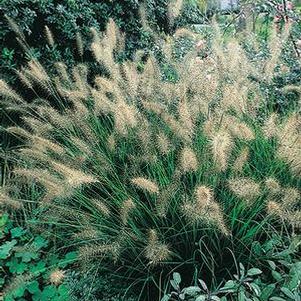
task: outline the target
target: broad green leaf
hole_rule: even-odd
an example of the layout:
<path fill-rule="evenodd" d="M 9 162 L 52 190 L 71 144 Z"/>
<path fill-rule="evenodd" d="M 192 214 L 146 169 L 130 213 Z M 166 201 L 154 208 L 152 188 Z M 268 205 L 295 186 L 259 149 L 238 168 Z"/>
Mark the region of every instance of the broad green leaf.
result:
<path fill-rule="evenodd" d="M 271 296 L 273 292 L 275 289 L 276 285 L 275 284 L 272 284 L 265 286 L 262 291 L 260 297 L 262 301 L 268 301 L 270 296 Z"/>
<path fill-rule="evenodd" d="M 176 282 L 172 279 L 171 278 L 170 282 L 172 286 L 175 290 L 178 290 L 179 288 L 179 286 L 177 282 Z"/>
<path fill-rule="evenodd" d="M 252 268 L 247 271 L 247 276 L 253 276 L 261 274 L 262 272 L 260 269 L 256 268 Z"/>
<path fill-rule="evenodd" d="M 39 284 L 36 280 L 34 281 L 33 281 L 29 284 L 27 285 L 27 289 L 31 294 L 35 294 L 41 292 L 40 287 L 39 289 Z"/>
<path fill-rule="evenodd" d="M 69 252 L 65 255 L 65 259 L 71 262 L 76 260 L 78 256 L 78 253 L 75 251 L 71 251 L 73 252 Z"/>
<path fill-rule="evenodd" d="M 2 287 L 5 282 L 4 278 L 0 277 L 0 289 Z"/>
<path fill-rule="evenodd" d="M 37 249 L 40 249 L 46 247 L 48 245 L 48 241 L 43 238 L 44 237 L 39 236 L 35 237 L 35 238 L 33 243 L 35 247 L 36 246 Z"/>
<path fill-rule="evenodd" d="M 32 265 L 31 265 L 29 270 L 33 273 L 33 274 L 38 275 L 41 273 L 42 273 L 46 270 L 45 266 L 46 266 L 45 262 L 42 260 L 41 260 L 36 263 L 38 264 Z"/>
<path fill-rule="evenodd" d="M 253 291 L 255 292 L 256 296 L 259 296 L 261 292 L 261 290 L 259 286 L 255 283 L 250 283 L 250 285 Z"/>
<path fill-rule="evenodd" d="M 234 292 L 236 288 L 236 284 L 233 280 L 229 280 L 229 282 L 228 280 L 222 288 L 220 288 L 220 291 L 225 292 Z"/>
<path fill-rule="evenodd" d="M 199 287 L 195 286 L 191 286 L 189 287 L 188 287 L 184 289 L 183 288 L 183 293 L 184 293 L 190 296 L 194 296 L 202 291 L 201 290 Z"/>
<path fill-rule="evenodd" d="M 175 272 L 174 274 L 173 272 L 173 280 L 179 285 L 181 282 L 181 277 L 179 273 Z"/>
<path fill-rule="evenodd" d="M 20 227 L 16 227 L 10 230 L 12 238 L 18 238 L 25 234 L 26 232 L 27 231 Z"/>
<path fill-rule="evenodd" d="M 278 282 L 283 280 L 283 279 L 282 275 L 278 272 L 276 271 L 272 271 L 272 275 L 275 280 L 278 281 Z"/>
<path fill-rule="evenodd" d="M 287 300 L 280 297 L 272 297 L 271 296 L 270 301 L 287 301 Z"/>
<path fill-rule="evenodd" d="M 67 295 L 69 294 L 69 290 L 67 286 L 63 284 L 61 284 L 58 288 L 58 293 L 61 295 Z"/>
<path fill-rule="evenodd" d="M 0 217 L 0 227 L 2 227 L 6 225 L 9 219 L 9 218 L 8 214 L 2 214 Z"/>
<path fill-rule="evenodd" d="M 26 284 L 24 283 L 25 284 L 21 285 L 15 289 L 13 291 L 13 296 L 16 297 L 22 297 L 24 294 L 26 288 Z"/>
<path fill-rule="evenodd" d="M 284 287 L 283 286 L 280 290 L 284 293 L 282 294 L 286 294 L 285 295 L 293 300 L 295 300 L 295 296 L 288 288 Z"/>
<path fill-rule="evenodd" d="M 206 284 L 203 280 L 200 279 L 198 280 L 202 287 L 205 291 L 208 291 L 208 288 Z"/>
<path fill-rule="evenodd" d="M 31 260 L 35 260 L 39 258 L 40 254 L 34 251 L 28 251 L 24 250 L 26 251 L 17 252 L 15 255 L 16 257 L 21 258 L 22 258 L 22 261 L 26 263 L 30 262 Z"/>
<path fill-rule="evenodd" d="M 239 291 L 238 297 L 238 301 L 246 301 L 246 297 L 244 291 L 240 290 L 242 291 Z"/>
<path fill-rule="evenodd" d="M 13 241 L 8 241 L 4 243 L 4 244 L 0 246 L 0 259 L 5 259 L 9 257 L 10 255 L 10 253 L 12 249 L 17 243 L 17 241 L 15 240 L 11 240 Z"/>
<path fill-rule="evenodd" d="M 16 258 L 15 257 L 10 260 L 10 261 L 6 263 L 6 267 L 7 266 L 9 267 L 9 271 L 14 274 L 20 274 L 24 273 L 25 270 L 26 272 L 27 266 L 25 263 L 21 262 Z"/>
<path fill-rule="evenodd" d="M 35 301 L 41 301 L 42 299 L 42 295 L 41 290 L 40 292 L 36 292 L 36 293 L 32 295 L 32 300 Z"/>
<path fill-rule="evenodd" d="M 56 287 L 51 285 L 48 286 L 46 286 L 43 290 L 41 296 L 41 301 L 56 300 L 52 298 L 56 295 L 57 291 Z"/>
<path fill-rule="evenodd" d="M 274 261 L 269 260 L 267 261 L 272 270 L 276 270 L 276 265 Z"/>

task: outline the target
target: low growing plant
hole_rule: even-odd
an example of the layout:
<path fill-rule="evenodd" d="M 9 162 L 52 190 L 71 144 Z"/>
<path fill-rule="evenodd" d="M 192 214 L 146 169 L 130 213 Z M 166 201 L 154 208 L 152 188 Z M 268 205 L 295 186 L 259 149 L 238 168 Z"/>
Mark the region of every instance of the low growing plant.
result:
<path fill-rule="evenodd" d="M 290 242 L 288 246 L 283 242 L 287 239 L 278 236 L 267 241 L 262 245 L 258 243 L 259 249 L 265 253 L 266 257 L 265 261 L 268 266 L 264 271 L 257 268 L 246 269 L 243 264 L 237 265 L 237 273 L 233 275 L 232 279 L 219 284 L 214 290 L 209 289 L 204 281 L 199 279 L 196 284 L 197 285 L 181 288 L 181 277 L 179 273 L 174 273 L 170 283 L 172 288 L 172 292 L 163 296 L 162 301 L 182 300 L 191 301 L 225 301 L 229 300 L 248 301 L 301 301 L 301 267 L 300 248 L 301 242 L 298 236 L 288 239 Z"/>
<path fill-rule="evenodd" d="M 198 56 L 201 47 L 200 42 L 180 60 L 173 56 L 173 38 L 158 39 L 165 62 L 175 74 L 168 80 L 162 74 L 162 64 L 153 56 L 138 52 L 134 61 L 118 64 L 115 59 L 124 48 L 123 37 L 112 20 L 102 36 L 94 29 L 91 49 L 97 62 L 106 72 L 91 80 L 87 65 L 79 64 L 70 71 L 63 62 L 56 62 L 57 77 L 51 78 L 38 60 L 31 60 L 18 74 L 32 100 L 28 102 L 3 81 L 0 81 L 0 91 L 8 109 L 22 111 L 23 127 L 9 127 L 7 131 L 27 142 L 14 154 L 17 161 L 12 180 L 1 191 L 1 204 L 8 208 L 30 210 L 42 226 L 55 233 L 55 240 L 66 248 L 75 247 L 79 253 L 79 261 L 83 269 L 94 269 L 100 273 L 113 273 L 129 283 L 128 292 L 138 288 L 141 293 L 138 299 L 152 299 L 161 294 L 164 276 L 176 270 L 185 270 L 187 275 L 197 266 L 210 275 L 212 282 L 220 281 L 226 269 L 234 270 L 231 251 L 244 266 L 255 252 L 251 247 L 254 240 L 265 240 L 275 231 L 283 231 L 284 224 L 288 224 L 289 230 L 299 231 L 301 213 L 299 208 L 300 194 L 300 114 L 295 111 L 286 116 L 272 112 L 262 96 L 258 78 L 271 82 L 280 54 L 281 41 L 287 37 L 287 31 L 280 37 L 275 35 L 269 59 L 254 62 L 248 59 L 238 41 L 231 41 L 224 45 L 217 26 L 212 51 L 202 58 Z M 182 28 L 175 33 L 176 37 L 187 35 L 196 40 L 194 33 Z M 33 187 L 39 191 L 33 200 L 24 191 Z M 47 39 L 51 42 L 51 31 Z"/>
<path fill-rule="evenodd" d="M 14 224 L 10 219 L 7 214 L 0 215 L 0 278 L 0 296 L 5 301 L 19 301 L 24 300 L 45 301 L 55 300 L 60 301 L 66 301 L 70 300 L 69 289 L 64 283 L 67 267 L 75 261 L 77 256 L 76 252 L 69 252 L 60 257 L 58 255 L 49 253 L 49 242 L 41 236 L 31 234 L 28 229 L 18 226 L 14 226 Z"/>

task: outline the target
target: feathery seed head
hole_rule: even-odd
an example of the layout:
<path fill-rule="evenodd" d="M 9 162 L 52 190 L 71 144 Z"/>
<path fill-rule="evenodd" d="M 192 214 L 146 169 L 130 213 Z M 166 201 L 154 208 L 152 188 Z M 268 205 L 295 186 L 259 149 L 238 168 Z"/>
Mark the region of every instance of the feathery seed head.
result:
<path fill-rule="evenodd" d="M 4 81 L 0 79 L 0 95 L 1 95 L 5 98 L 11 99 L 17 103 L 24 103 L 24 101 L 22 97 L 16 92 Z"/>
<path fill-rule="evenodd" d="M 192 171 L 197 171 L 198 165 L 197 157 L 196 156 L 193 150 L 189 147 L 184 147 L 184 148 L 181 153 L 180 163 L 181 169 L 184 173 Z"/>
<path fill-rule="evenodd" d="M 53 271 L 50 274 L 49 279 L 50 283 L 56 286 L 60 285 L 64 280 L 65 276 L 65 272 L 63 270 L 57 269 Z"/>
<path fill-rule="evenodd" d="M 102 201 L 97 199 L 92 199 L 91 202 L 94 207 L 103 215 L 106 217 L 108 217 L 110 214 L 110 210 L 108 206 Z"/>
<path fill-rule="evenodd" d="M 295 113 L 290 116 L 282 125 L 280 130 L 278 132 L 279 147 L 277 152 L 279 157 L 286 161 L 290 167 L 293 174 L 297 176 L 301 175 L 301 114 Z"/>
<path fill-rule="evenodd" d="M 276 194 L 280 192 L 281 188 L 281 187 L 278 181 L 273 178 L 267 178 L 265 181 L 266 188 L 273 194 Z"/>
<path fill-rule="evenodd" d="M 53 35 L 51 31 L 48 26 L 45 26 L 45 33 L 48 44 L 52 47 L 54 47 L 54 43 L 55 45 Z"/>
<path fill-rule="evenodd" d="M 95 176 L 89 175 L 79 170 L 74 169 L 70 167 L 65 164 L 60 163 L 53 160 L 49 162 L 53 167 L 55 171 L 62 175 L 65 179 L 66 180 L 66 184 L 71 188 L 76 188 L 84 184 L 89 184 L 94 183 L 99 181 L 94 177 Z"/>
<path fill-rule="evenodd" d="M 171 255 L 171 251 L 169 250 L 169 246 L 165 244 L 160 242 L 158 239 L 156 231 L 152 228 L 149 232 L 149 239 L 148 244 L 145 249 L 145 257 L 149 260 L 149 264 L 155 266 L 169 259 Z"/>
<path fill-rule="evenodd" d="M 233 168 L 232 166 L 233 171 L 240 172 L 242 172 L 245 164 L 247 163 L 249 156 L 249 151 L 248 147 L 245 147 L 238 156 L 233 164 Z"/>
<path fill-rule="evenodd" d="M 286 210 L 290 210 L 294 209 L 295 206 L 298 205 L 299 202 L 301 198 L 300 192 L 295 188 L 291 188 L 285 188 L 283 191 L 282 205 Z"/>
<path fill-rule="evenodd" d="M 99 256 L 103 258 L 112 258 L 115 262 L 118 258 L 120 253 L 120 244 L 116 242 L 114 242 L 110 244 L 99 244 L 85 245 L 79 248 L 79 257 L 87 261 Z"/>
<path fill-rule="evenodd" d="M 158 194 L 159 192 L 159 188 L 157 184 L 150 180 L 142 177 L 136 177 L 131 180 L 132 183 L 139 188 L 153 194 Z"/>
<path fill-rule="evenodd" d="M 138 113 L 135 107 L 129 105 L 124 102 L 118 102 L 114 107 L 114 113 L 115 125 L 117 132 L 121 134 L 122 135 L 126 135 L 127 133 L 128 128 L 132 128 L 136 127 L 138 123 L 137 119 L 137 115 Z"/>
<path fill-rule="evenodd" d="M 238 179 L 233 179 L 228 181 L 229 187 L 232 192 L 237 196 L 243 199 L 249 204 L 260 196 L 261 191 L 260 189 L 260 185 L 253 180 L 248 178 L 236 178 Z"/>
<path fill-rule="evenodd" d="M 8 192 L 5 188 L 0 187 L 0 208 L 9 208 L 15 210 L 19 209 L 22 207 L 22 203 L 18 200 L 11 197 Z"/>
<path fill-rule="evenodd" d="M 171 144 L 168 138 L 164 133 L 161 133 L 157 135 L 157 145 L 160 153 L 164 155 L 168 154 L 171 150 Z"/>
<path fill-rule="evenodd" d="M 233 142 L 231 137 L 227 132 L 223 131 L 218 131 L 218 132 L 214 134 L 211 140 L 211 149 L 213 157 L 213 159 L 216 165 L 217 170 L 221 171 L 225 171 L 228 165 L 229 156 L 230 156 L 233 146 Z"/>
<path fill-rule="evenodd" d="M 213 201 L 213 193 L 211 189 L 205 186 L 198 186 L 195 192 L 196 197 L 196 201 L 197 205 L 203 208 L 210 205 L 210 202 Z"/>
<path fill-rule="evenodd" d="M 276 136 L 277 135 L 278 125 L 277 127 L 278 116 L 276 113 L 272 113 L 268 119 L 265 122 L 262 129 L 264 134 L 266 138 L 271 138 Z"/>
<path fill-rule="evenodd" d="M 121 207 L 120 213 L 121 219 L 123 224 L 127 224 L 129 216 L 131 212 L 135 207 L 135 204 L 132 199 L 127 199 L 122 205 L 122 209 Z"/>
<path fill-rule="evenodd" d="M 82 57 L 83 57 L 84 51 L 84 47 L 82 37 L 79 31 L 78 33 L 77 31 L 76 36 L 76 42 L 78 54 Z"/>
<path fill-rule="evenodd" d="M 273 201 L 269 201 L 267 204 L 267 210 L 268 214 L 280 217 L 283 217 L 284 216 L 284 212 L 281 206 L 277 202 Z"/>

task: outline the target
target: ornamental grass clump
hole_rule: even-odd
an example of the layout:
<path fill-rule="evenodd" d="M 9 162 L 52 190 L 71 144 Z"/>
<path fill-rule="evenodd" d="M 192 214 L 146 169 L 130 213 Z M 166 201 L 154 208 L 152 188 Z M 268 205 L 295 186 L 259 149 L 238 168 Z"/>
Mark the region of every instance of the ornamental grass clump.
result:
<path fill-rule="evenodd" d="M 25 141 L 16 153 L 17 165 L 14 169 L 14 176 L 5 188 L 0 191 L 0 204 L 15 210 L 30 209 L 36 224 L 55 234 L 56 242 L 79 251 L 79 266 L 117 275 L 140 288 L 155 287 L 162 275 L 178 269 L 207 271 L 211 277 L 223 277 L 221 266 L 232 269 L 232 253 L 242 262 L 252 259 L 252 242 L 270 236 L 270 228 L 282 230 L 282 221 L 300 228 L 300 196 L 297 192 L 300 187 L 300 115 L 296 112 L 288 116 L 281 116 L 267 110 L 268 106 L 261 96 L 260 79 L 268 80 L 275 60 L 272 53 L 268 61 L 254 62 L 248 60 L 242 47 L 235 40 L 224 45 L 216 25 L 213 47 L 205 58 L 198 57 L 198 49 L 193 49 L 180 60 L 173 57 L 173 38 L 161 38 L 162 54 L 177 77 L 171 82 L 163 79 L 161 62 L 153 54 L 145 55 L 138 54 L 132 62 L 117 63 L 116 57 L 124 47 L 124 37 L 111 20 L 104 35 L 100 35 L 95 29 L 91 30 L 93 38 L 91 51 L 104 72 L 91 79 L 87 66 L 82 62 L 69 71 L 62 61 L 55 63 L 56 76 L 48 75 L 41 63 L 33 59 L 18 73 L 25 89 L 24 95 L 36 95 L 29 102 L 1 80 L 1 96 L 7 107 L 21 112 L 22 125 L 8 128 L 9 132 Z M 34 200 L 24 193 L 28 188 L 37 191 Z"/>

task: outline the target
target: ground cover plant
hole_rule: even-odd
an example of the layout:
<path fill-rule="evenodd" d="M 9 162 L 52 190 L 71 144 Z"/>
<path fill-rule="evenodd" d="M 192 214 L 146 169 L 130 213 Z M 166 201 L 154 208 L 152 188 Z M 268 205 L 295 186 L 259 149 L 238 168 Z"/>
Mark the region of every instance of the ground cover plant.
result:
<path fill-rule="evenodd" d="M 49 243 L 46 239 L 39 235 L 34 236 L 25 228 L 20 226 L 14 227 L 13 221 L 9 219 L 8 214 L 2 214 L 0 217 L 0 239 L 1 243 L 0 250 L 0 263 L 1 267 L 0 274 L 0 287 L 1 291 L 0 296 L 6 300 L 32 300 L 42 301 L 51 300 L 65 301 L 70 300 L 68 287 L 63 283 L 66 276 L 67 267 L 75 261 L 77 254 L 74 252 L 67 253 L 60 258 L 55 254 L 51 254 L 47 251 Z"/>
<path fill-rule="evenodd" d="M 286 27 L 280 32 L 274 30 L 269 46 L 270 56 L 257 60 L 250 59 L 242 46 L 235 39 L 224 42 L 217 24 L 213 23 L 214 31 L 210 49 L 195 33 L 183 28 L 176 31 L 174 37 L 156 36 L 161 56 L 137 51 L 133 61 L 117 62 L 118 53 L 124 51 L 124 37 L 112 19 L 103 35 L 92 28 L 93 41 L 91 47 L 95 60 L 104 72 L 92 78 L 87 65 L 81 63 L 71 69 L 62 62 L 55 62 L 56 76 L 50 76 L 39 61 L 32 59 L 17 73 L 26 91 L 24 98 L 1 79 L 0 92 L 7 109 L 20 112 L 23 126 L 7 127 L 8 132 L 25 142 L 14 154 L 15 166 L 12 177 L 1 190 L 1 205 L 19 216 L 29 211 L 32 219 L 26 219 L 29 226 L 46 234 L 49 241 L 55 241 L 60 251 L 75 250 L 79 253 L 77 268 L 99 275 L 112 275 L 129 284 L 123 295 L 137 294 L 137 300 L 156 300 L 162 297 L 169 276 L 176 271 L 181 274 L 183 283 L 189 282 L 193 273 L 198 277 L 206 274 L 207 286 L 219 284 L 226 273 L 231 275 L 237 271 L 232 255 L 248 270 L 254 266 L 261 268 L 263 255 L 257 253 L 257 242 L 261 243 L 272 237 L 274 233 L 298 232 L 301 220 L 300 201 L 300 116 L 297 104 L 285 112 L 277 112 L 262 94 L 261 81 L 272 82 L 280 58 L 282 47 L 289 36 L 290 28 Z M 180 58 L 173 52 L 176 40 L 183 37 L 190 38 L 195 46 Z M 48 43 L 53 43 L 52 33 L 48 30 Z M 27 47 L 20 32 L 21 43 Z"/>
<path fill-rule="evenodd" d="M 232 275 L 231 280 L 225 280 L 213 289 L 208 288 L 205 282 L 200 279 L 195 279 L 194 285 L 185 288 L 181 288 L 181 274 L 174 273 L 171 281 L 171 293 L 165 294 L 162 300 L 219 301 L 235 300 L 266 301 L 280 301 L 291 300 L 298 301 L 301 297 L 301 289 L 300 284 L 301 280 L 300 241 L 300 236 L 286 237 L 282 235 L 276 235 L 262 244 L 258 242 L 257 247 L 258 255 L 264 255 L 265 269 L 261 270 L 257 268 L 251 268 L 247 269 L 240 263 L 236 263 L 236 273 Z"/>

